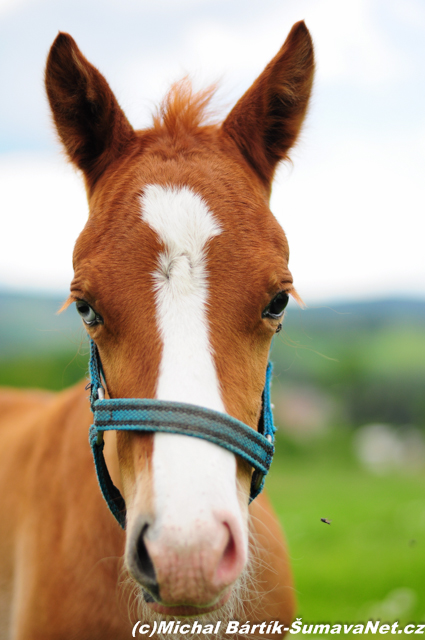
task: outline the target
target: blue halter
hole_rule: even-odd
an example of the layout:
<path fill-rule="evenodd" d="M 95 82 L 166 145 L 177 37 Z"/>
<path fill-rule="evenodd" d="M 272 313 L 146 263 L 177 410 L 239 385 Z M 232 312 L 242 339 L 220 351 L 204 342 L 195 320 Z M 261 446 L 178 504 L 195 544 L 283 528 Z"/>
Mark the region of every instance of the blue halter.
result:
<path fill-rule="evenodd" d="M 122 528 L 125 529 L 126 515 L 126 506 L 122 495 L 112 482 L 103 453 L 104 444 L 103 431 L 115 430 L 175 433 L 205 439 L 226 449 L 246 460 L 254 469 L 251 481 L 250 502 L 262 491 L 274 452 L 274 428 L 270 397 L 270 386 L 272 371 L 271 362 L 267 368 L 265 385 L 262 398 L 263 402 L 261 415 L 257 432 L 235 418 L 219 412 L 193 405 L 152 399 L 104 399 L 104 388 L 102 384 L 103 371 L 96 344 L 91 339 L 90 348 L 91 408 L 94 415 L 94 424 L 90 427 L 89 438 L 100 488 L 110 510 Z"/>

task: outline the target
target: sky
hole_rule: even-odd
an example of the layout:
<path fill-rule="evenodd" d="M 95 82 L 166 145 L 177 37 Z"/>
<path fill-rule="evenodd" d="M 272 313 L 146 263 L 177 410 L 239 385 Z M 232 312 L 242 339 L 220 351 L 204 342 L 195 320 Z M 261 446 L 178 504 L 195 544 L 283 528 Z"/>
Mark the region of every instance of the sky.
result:
<path fill-rule="evenodd" d="M 59 30 L 70 32 L 87 58 L 104 74 L 135 129 L 149 126 L 152 111 L 171 83 L 189 72 L 198 88 L 220 80 L 217 108 L 224 116 L 281 47 L 293 23 L 304 18 L 315 43 L 317 72 L 310 109 L 300 141 L 291 154 L 292 164 L 282 166 L 276 177 L 270 207 L 285 229 L 291 250 L 290 266 L 298 292 L 308 305 L 330 301 L 412 296 L 425 298 L 425 3 L 420 0 L 261 0 L 119 0 L 0 0 L 0 213 L 3 231 L 0 235 L 0 287 L 66 293 L 72 278 L 72 248 L 87 219 L 87 206 L 81 178 L 65 160 L 52 127 L 43 86 L 43 71 L 48 50 Z"/>

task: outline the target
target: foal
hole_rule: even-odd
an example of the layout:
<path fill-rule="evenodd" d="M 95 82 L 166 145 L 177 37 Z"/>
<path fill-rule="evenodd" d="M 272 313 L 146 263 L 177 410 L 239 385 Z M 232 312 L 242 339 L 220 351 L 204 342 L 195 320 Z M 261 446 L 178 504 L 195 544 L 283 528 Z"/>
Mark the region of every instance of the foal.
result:
<path fill-rule="evenodd" d="M 280 327 L 289 294 L 294 294 L 286 236 L 267 206 L 277 162 L 286 158 L 300 131 L 310 96 L 314 66 L 312 42 L 303 21 L 294 25 L 284 45 L 220 126 L 204 123 L 209 93 L 193 95 L 186 83 L 173 87 L 148 130 L 134 131 L 102 75 L 86 60 L 69 34 L 59 34 L 51 49 L 46 66 L 46 88 L 57 131 L 71 162 L 83 173 L 90 210 L 88 221 L 76 243 L 71 294 L 90 337 L 97 346 L 110 398 L 150 398 L 187 403 L 228 414 L 257 431 L 262 409 L 262 395 L 271 340 Z M 149 624 L 167 616 L 248 620 L 250 624 L 277 621 L 289 627 L 294 611 L 294 598 L 287 553 L 277 520 L 264 493 L 248 507 L 252 468 L 246 461 L 212 442 L 177 434 L 130 431 L 111 432 L 106 436 L 105 459 L 113 481 L 126 501 L 126 530 L 121 530 L 104 503 L 97 482 L 86 435 L 92 420 L 85 382 L 59 394 L 7 391 L 2 394 L 0 470 L 1 494 L 0 536 L 2 637 L 15 640 L 84 639 L 127 640 L 137 619 Z M 133 588 L 122 589 L 123 574 Z"/>

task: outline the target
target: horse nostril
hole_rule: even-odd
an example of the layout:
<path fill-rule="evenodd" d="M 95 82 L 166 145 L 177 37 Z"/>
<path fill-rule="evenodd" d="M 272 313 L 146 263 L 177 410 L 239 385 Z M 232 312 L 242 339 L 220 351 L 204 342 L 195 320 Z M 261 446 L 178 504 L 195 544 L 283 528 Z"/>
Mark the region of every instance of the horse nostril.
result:
<path fill-rule="evenodd" d="M 231 567 L 236 563 L 237 559 L 237 551 L 235 541 L 232 533 L 229 526 L 225 523 L 223 524 L 228 528 L 229 532 L 229 538 L 222 557 L 220 564 L 220 570 L 226 570 Z"/>
<path fill-rule="evenodd" d="M 246 553 L 243 546 L 242 540 L 235 523 L 229 522 L 230 518 L 227 518 L 222 524 L 227 535 L 222 539 L 221 557 L 218 558 L 218 563 L 216 567 L 215 578 L 216 584 L 224 586 L 232 584 L 240 574 L 246 562 Z"/>
<path fill-rule="evenodd" d="M 154 567 L 151 559 L 145 544 L 144 537 L 146 533 L 149 526 L 148 524 L 145 524 L 141 532 L 137 541 L 136 550 L 136 556 L 138 567 L 141 572 L 145 578 L 149 581 L 156 583 L 156 576 Z"/>
<path fill-rule="evenodd" d="M 149 593 L 145 593 L 145 602 L 154 601 L 155 598 L 159 599 L 159 588 L 157 582 L 155 569 L 153 563 L 146 546 L 144 538 L 149 527 L 149 524 L 145 524 L 142 529 L 135 546 L 135 557 L 137 568 L 137 579 L 147 591 Z"/>

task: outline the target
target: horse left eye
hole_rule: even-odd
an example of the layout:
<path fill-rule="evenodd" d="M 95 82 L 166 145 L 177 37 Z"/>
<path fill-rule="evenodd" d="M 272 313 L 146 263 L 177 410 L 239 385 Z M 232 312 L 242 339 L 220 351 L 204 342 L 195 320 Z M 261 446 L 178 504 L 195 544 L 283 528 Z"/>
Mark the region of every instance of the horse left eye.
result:
<path fill-rule="evenodd" d="M 289 300 L 289 296 L 284 292 L 279 292 L 273 299 L 263 312 L 262 317 L 268 317 L 273 319 L 277 319 L 281 317 L 287 305 Z"/>
<path fill-rule="evenodd" d="M 89 304 L 82 300 L 76 302 L 76 307 L 78 312 L 82 318 L 85 324 L 89 326 L 93 326 L 95 324 L 101 323 L 100 318 L 92 308 Z"/>

